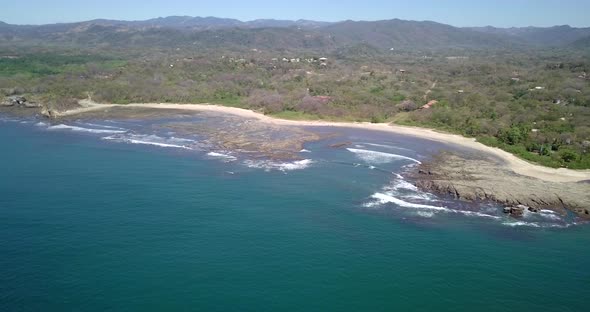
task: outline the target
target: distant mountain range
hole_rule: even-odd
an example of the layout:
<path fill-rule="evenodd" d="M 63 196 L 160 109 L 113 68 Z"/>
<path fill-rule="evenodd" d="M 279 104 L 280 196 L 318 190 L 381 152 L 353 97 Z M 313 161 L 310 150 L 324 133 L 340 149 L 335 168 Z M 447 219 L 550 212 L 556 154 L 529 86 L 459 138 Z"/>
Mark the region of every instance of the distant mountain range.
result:
<path fill-rule="evenodd" d="M 575 42 L 584 38 L 590 37 L 590 28 L 573 28 L 567 25 L 543 28 L 537 27 L 509 28 L 497 28 L 489 26 L 488 27 L 470 28 L 471 29 L 479 32 L 498 35 L 511 38 L 522 41 L 524 43 L 539 46 L 548 46 L 555 47 L 573 44 Z"/>
<path fill-rule="evenodd" d="M 569 26 L 510 28 L 481 27 L 461 28 L 429 21 L 406 21 L 397 19 L 378 21 L 346 21 L 334 23 L 303 20 L 296 21 L 265 19 L 244 22 L 234 19 L 209 17 L 171 16 L 139 21 L 125 21 L 101 19 L 82 22 L 41 25 L 12 25 L 0 22 L 0 36 L 9 42 L 13 41 L 34 40 L 85 44 L 140 45 L 144 44 L 157 45 L 180 45 L 190 43 L 215 47 L 222 46 L 232 46 L 270 48 L 279 50 L 300 48 L 329 50 L 340 49 L 348 49 L 359 45 L 363 50 L 418 49 L 467 48 L 480 49 L 526 47 L 564 47 L 581 48 L 590 47 L 590 28 L 574 28 Z"/>

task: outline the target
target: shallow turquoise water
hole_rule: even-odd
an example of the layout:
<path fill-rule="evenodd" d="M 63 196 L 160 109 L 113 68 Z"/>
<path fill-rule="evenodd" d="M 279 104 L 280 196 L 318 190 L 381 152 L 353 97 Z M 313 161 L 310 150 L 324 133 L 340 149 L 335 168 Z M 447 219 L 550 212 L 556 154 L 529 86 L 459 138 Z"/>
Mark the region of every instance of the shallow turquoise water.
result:
<path fill-rule="evenodd" d="M 41 130 L 31 124 L 0 122 L 0 311 L 128 310 L 273 311 L 473 311 L 519 310 L 524 311 L 585 311 L 590 290 L 590 224 L 561 229 L 505 226 L 502 221 L 450 213 L 422 216 L 404 212 L 394 202 L 368 208 L 372 195 L 392 180 L 391 175 L 361 166 L 346 165 L 355 155 L 326 148 L 320 143 L 308 147 L 313 164 L 305 169 L 286 171 L 249 168 L 240 163 L 226 163 L 206 157 L 201 153 L 141 145 L 107 142 L 91 135 Z M 423 157 L 430 147 L 398 140 L 416 152 L 406 152 L 407 157 Z M 412 162 L 397 161 L 377 165 L 395 173 Z M 457 208 L 451 200 L 444 207 Z M 362 141 L 364 134 L 352 139 Z"/>

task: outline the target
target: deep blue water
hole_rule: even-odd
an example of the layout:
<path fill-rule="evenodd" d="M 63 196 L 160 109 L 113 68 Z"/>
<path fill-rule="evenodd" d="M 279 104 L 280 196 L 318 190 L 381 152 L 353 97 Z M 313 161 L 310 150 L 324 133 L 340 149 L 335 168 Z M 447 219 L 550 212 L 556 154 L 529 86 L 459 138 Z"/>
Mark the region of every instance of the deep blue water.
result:
<path fill-rule="evenodd" d="M 553 216 L 529 216 L 517 222 L 502 215 L 499 207 L 491 205 L 469 205 L 418 191 L 398 174 L 446 146 L 387 134 L 349 130 L 320 130 L 338 132 L 340 137 L 307 145 L 301 156 L 309 161 L 289 163 L 250 161 L 237 154 L 211 150 L 196 137 L 180 138 L 160 133 L 139 133 L 143 124 L 118 123 L 93 125 L 72 123 L 67 125 L 103 130 L 136 129 L 128 133 L 93 133 L 70 128 L 2 120 L 0 124 L 0 311 L 194 310 L 199 311 L 502 311 L 585 311 L 590 293 L 590 226 Z M 351 141 L 349 148 L 332 149 L 329 143 Z"/>

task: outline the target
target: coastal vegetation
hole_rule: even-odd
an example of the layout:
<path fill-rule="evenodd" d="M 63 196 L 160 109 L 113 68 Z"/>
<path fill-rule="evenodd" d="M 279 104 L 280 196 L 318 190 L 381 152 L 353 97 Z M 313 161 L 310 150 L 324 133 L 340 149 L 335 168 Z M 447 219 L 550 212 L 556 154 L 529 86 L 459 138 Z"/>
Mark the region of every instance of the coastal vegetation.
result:
<path fill-rule="evenodd" d="M 5 31 L 5 39 L 0 45 L 0 92 L 6 97 L 22 95 L 42 103 L 61 103 L 89 97 L 98 102 L 126 104 L 148 102 L 187 103 L 211 103 L 251 109 L 282 118 L 382 122 L 429 127 L 473 137 L 484 144 L 501 148 L 528 160 L 550 167 L 590 168 L 590 60 L 590 51 L 577 40 L 575 44 L 556 47 L 535 47 L 493 34 L 476 33 L 472 30 L 442 27 L 435 23 L 426 25 L 420 38 L 401 37 L 390 31 L 370 32 L 366 24 L 323 25 L 327 30 L 284 28 L 231 28 L 216 30 L 157 29 L 137 30 L 98 25 L 89 26 L 83 30 L 52 32 L 53 42 L 31 34 Z M 391 47 L 396 41 L 380 42 L 392 36 L 398 38 L 399 46 Z M 398 28 L 409 29 L 415 24 L 398 24 Z M 418 41 L 432 42 L 433 46 L 416 45 Z M 321 31 L 332 33 L 330 40 Z M 435 40 L 444 33 L 446 40 Z"/>

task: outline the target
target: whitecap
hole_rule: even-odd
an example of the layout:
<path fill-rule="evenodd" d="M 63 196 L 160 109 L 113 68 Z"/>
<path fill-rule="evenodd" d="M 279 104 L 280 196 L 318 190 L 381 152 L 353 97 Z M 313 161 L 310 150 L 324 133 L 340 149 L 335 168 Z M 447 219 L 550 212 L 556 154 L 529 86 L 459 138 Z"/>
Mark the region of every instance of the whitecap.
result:
<path fill-rule="evenodd" d="M 243 162 L 247 167 L 259 169 L 263 169 L 266 171 L 277 170 L 282 171 L 286 171 L 301 170 L 307 168 L 314 162 L 310 159 L 301 160 L 292 162 L 284 162 L 280 163 L 269 161 L 261 161 L 247 160 Z"/>
<path fill-rule="evenodd" d="M 135 144 L 139 144 L 152 145 L 162 147 L 168 147 L 175 148 L 188 149 L 192 149 L 186 146 L 172 144 L 153 142 L 149 141 L 145 141 L 139 140 L 131 139 L 130 138 L 129 143 Z"/>
<path fill-rule="evenodd" d="M 569 223 L 543 223 L 537 222 L 515 221 L 507 221 L 502 223 L 502 225 L 513 227 L 522 227 L 545 228 L 554 228 L 565 229 L 574 226 L 578 225 L 580 223 L 575 222 Z"/>
<path fill-rule="evenodd" d="M 552 220 L 558 221 L 562 220 L 562 218 L 556 214 L 550 213 L 548 213 L 540 212 L 539 215 L 544 218 Z"/>
<path fill-rule="evenodd" d="M 117 130 L 97 129 L 87 128 L 62 124 L 58 124 L 60 125 L 51 126 L 46 129 L 51 130 L 68 130 L 80 132 L 85 132 L 102 134 L 106 134 L 111 133 L 111 134 L 124 133 L 128 131 L 124 130 Z"/>
<path fill-rule="evenodd" d="M 306 149 L 302 149 L 301 151 L 300 149 L 300 153 L 310 153 L 312 152 Z"/>
<path fill-rule="evenodd" d="M 281 170 L 295 170 L 304 169 L 311 165 L 313 161 L 309 159 L 306 159 L 302 160 L 289 163 L 281 163 L 277 164 L 277 167 Z"/>
<path fill-rule="evenodd" d="M 507 222 L 502 222 L 503 225 L 508 226 L 515 227 L 519 226 L 523 226 L 539 228 L 541 227 L 541 225 L 535 222 L 516 221 L 505 221 Z"/>
<path fill-rule="evenodd" d="M 418 188 L 416 186 L 409 182 L 402 179 L 400 180 L 395 181 L 391 187 L 391 189 L 395 190 L 404 189 L 413 191 L 417 192 L 418 190 Z"/>
<path fill-rule="evenodd" d="M 365 207 L 370 208 L 378 206 L 389 203 L 392 203 L 400 207 L 405 208 L 428 210 L 435 212 L 441 212 L 462 214 L 466 216 L 472 216 L 489 218 L 496 219 L 500 219 L 500 217 L 478 212 L 468 211 L 463 210 L 451 209 L 446 207 L 429 205 L 423 204 L 411 203 L 395 197 L 389 193 L 376 193 L 370 196 L 376 201 L 363 204 Z"/>
<path fill-rule="evenodd" d="M 236 160 L 238 159 L 234 156 L 227 154 L 215 152 L 208 152 L 207 155 L 214 158 L 218 158 L 223 160 L 225 162 L 231 162 Z"/>
<path fill-rule="evenodd" d="M 434 202 L 439 201 L 430 194 L 426 193 L 411 193 L 409 194 L 400 195 L 400 197 L 407 199 L 414 199 L 423 201 Z"/>
<path fill-rule="evenodd" d="M 119 127 L 105 125 L 90 123 L 82 123 L 83 125 L 87 125 L 92 127 L 96 127 L 109 129 L 126 130 L 126 129 Z"/>
<path fill-rule="evenodd" d="M 160 147 L 175 148 L 186 149 L 191 150 L 192 148 L 186 145 L 174 144 L 175 142 L 174 138 L 168 140 L 164 138 L 154 135 L 130 135 L 126 136 L 120 135 L 114 135 L 101 138 L 104 140 L 110 140 L 118 142 L 124 142 L 134 144 L 151 145 Z"/>
<path fill-rule="evenodd" d="M 389 149 L 402 150 L 407 151 L 411 151 L 413 150 L 405 148 L 394 146 L 386 145 L 382 144 L 370 143 L 362 143 L 364 144 L 375 147 L 379 147 Z"/>
<path fill-rule="evenodd" d="M 370 196 L 372 198 L 376 200 L 365 204 L 365 207 L 373 207 L 385 204 L 390 203 L 396 204 L 398 206 L 407 208 L 424 209 L 435 210 L 448 211 L 449 209 L 444 207 L 428 205 L 422 204 L 410 203 L 395 197 L 390 194 L 382 193 L 378 192 Z"/>
<path fill-rule="evenodd" d="M 416 214 L 417 215 L 421 217 L 430 218 L 432 218 L 435 214 L 434 212 L 422 211 L 417 211 Z"/>
<path fill-rule="evenodd" d="M 382 164 L 389 163 L 395 160 L 409 160 L 421 165 L 421 162 L 413 158 L 396 154 L 387 153 L 375 151 L 361 149 L 347 148 L 347 150 L 355 154 L 359 158 L 368 163 L 373 164 Z"/>
<path fill-rule="evenodd" d="M 182 143 L 196 143 L 197 141 L 191 139 L 181 138 L 171 137 L 167 139 L 167 140 L 171 142 Z"/>

